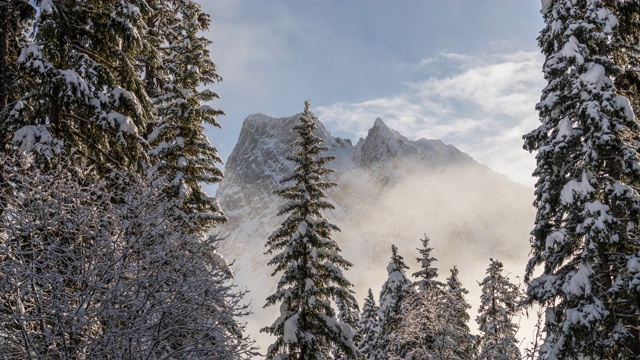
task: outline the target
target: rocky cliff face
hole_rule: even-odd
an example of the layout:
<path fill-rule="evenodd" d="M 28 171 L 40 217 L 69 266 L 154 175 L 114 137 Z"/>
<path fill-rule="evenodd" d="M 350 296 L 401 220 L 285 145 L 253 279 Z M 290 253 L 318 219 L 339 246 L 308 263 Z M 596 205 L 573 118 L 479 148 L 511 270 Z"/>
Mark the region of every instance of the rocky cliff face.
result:
<path fill-rule="evenodd" d="M 336 209 L 326 216 L 343 230 L 335 236 L 346 258 L 355 264 L 347 275 L 355 285 L 358 299 L 362 300 L 370 286 L 376 294 L 385 278 L 391 243 L 397 245 L 414 273 L 419 265 L 412 259 L 418 256 L 419 239 L 425 234 L 431 238 L 435 256 L 439 261 L 441 281 L 447 277 L 452 266 L 457 265 L 465 285 L 470 292 L 469 299 L 475 305 L 479 292 L 476 281 L 481 280 L 491 257 L 502 260 L 509 271 L 516 275 L 523 271 L 528 248 L 528 234 L 533 223 L 533 190 L 512 182 L 504 176 L 494 172 L 451 145 L 446 145 L 439 140 L 411 140 L 389 127 L 381 119 L 377 119 L 365 138 L 359 140 L 355 146 L 348 140 L 333 137 L 320 122 L 317 135 L 324 139 L 330 154 L 338 158 L 328 165 L 334 169 L 331 180 L 339 185 L 327 192 Z M 235 260 L 238 284 L 249 289 L 255 315 L 249 320 L 249 328 L 262 344 L 269 341 L 258 329 L 271 323 L 275 317 L 276 308 L 262 309 L 266 296 L 272 293 L 278 277 L 270 277 L 272 270 L 266 264 L 270 258 L 264 254 L 266 240 L 283 219 L 276 216 L 282 201 L 272 193 L 279 187 L 279 180 L 290 172 L 292 167 L 285 157 L 293 151 L 288 145 L 296 139 L 293 127 L 300 115 L 284 118 L 274 118 L 261 114 L 248 116 L 244 122 L 238 142 L 225 166 L 225 179 L 220 185 L 216 195 L 230 222 L 215 230 L 228 237 L 220 251 L 230 260 Z"/>

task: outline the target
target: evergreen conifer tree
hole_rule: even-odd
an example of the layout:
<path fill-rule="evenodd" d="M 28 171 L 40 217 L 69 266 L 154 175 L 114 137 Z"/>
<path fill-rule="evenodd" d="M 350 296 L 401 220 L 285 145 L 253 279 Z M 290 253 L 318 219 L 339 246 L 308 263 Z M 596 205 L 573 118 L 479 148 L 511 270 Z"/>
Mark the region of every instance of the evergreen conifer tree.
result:
<path fill-rule="evenodd" d="M 443 311 L 447 313 L 447 325 L 449 328 L 449 335 L 457 346 L 453 354 L 460 359 L 471 359 L 475 357 L 475 338 L 471 333 L 468 325 L 470 318 L 468 311 L 471 307 L 465 297 L 469 292 L 463 287 L 461 282 L 458 277 L 459 270 L 455 266 L 450 270 L 451 274 L 447 281 L 447 289 L 448 295 L 447 300 L 444 305 Z"/>
<path fill-rule="evenodd" d="M 380 332 L 380 326 L 378 312 L 377 314 L 378 308 L 374 299 L 373 294 L 371 289 L 369 289 L 363 305 L 357 335 L 358 340 L 357 347 L 357 351 L 360 359 L 366 360 L 375 357 L 371 357 L 375 352 L 376 341 Z"/>
<path fill-rule="evenodd" d="M 640 127 L 632 109 L 638 107 L 636 63 L 638 58 L 637 42 L 628 42 L 638 38 L 638 2 L 596 0 L 590 1 L 553 0 L 544 2 L 543 14 L 546 25 L 537 39 L 545 57 L 544 76 L 548 83 L 537 106 L 542 124 L 524 137 L 526 150 L 536 151 L 537 167 L 533 175 L 538 176 L 535 205 L 538 209 L 531 240 L 532 256 L 527 266 L 525 280 L 528 284 L 528 301 L 546 306 L 545 339 L 540 351 L 541 356 L 550 359 L 640 357 L 640 334 L 638 328 L 640 317 L 640 262 L 638 258 L 639 243 L 640 201 L 637 188 L 640 183 L 640 170 L 637 146 L 640 136 Z M 542 274 L 533 275 L 540 266 Z"/>
<path fill-rule="evenodd" d="M 503 274 L 503 263 L 492 259 L 487 271 L 487 275 L 480 284 L 482 290 L 481 301 L 476 320 L 479 326 L 480 333 L 478 345 L 479 352 L 478 359 L 497 360 L 509 360 L 522 359 L 518 346 L 518 342 L 515 336 L 519 327 L 513 322 L 513 318 L 517 314 L 521 300 L 518 287 L 510 282 L 508 278 Z"/>
<path fill-rule="evenodd" d="M 269 237 L 267 254 L 274 255 L 268 264 L 275 267 L 273 275 L 282 273 L 276 292 L 268 297 L 265 307 L 280 303 L 280 315 L 273 324 L 260 330 L 276 337 L 275 341 L 267 350 L 267 359 L 327 359 L 336 348 L 351 359 L 356 356 L 355 347 L 349 335 L 351 331 L 348 325 L 339 323 L 331 301 L 341 301 L 346 308 L 357 309 L 357 303 L 350 288 L 352 284 L 345 278 L 343 271 L 352 265 L 340 255 L 340 247 L 331 237 L 333 231 L 339 231 L 338 227 L 324 218 L 323 211 L 334 208 L 326 199 L 325 190 L 336 185 L 324 179 L 332 170 L 325 165 L 334 158 L 321 155 L 328 148 L 322 145 L 323 139 L 313 134 L 318 125 L 309 109 L 310 105 L 306 100 L 304 111 L 294 129 L 299 136 L 291 145 L 297 150 L 288 159 L 294 163 L 294 173 L 282 179 L 283 188 L 276 192 L 287 201 L 278 214 L 288 214 L 281 226 Z"/>
<path fill-rule="evenodd" d="M 388 277 L 383 286 L 380 294 L 378 314 L 380 321 L 380 332 L 375 345 L 376 350 L 372 358 L 375 359 L 386 359 L 393 332 L 400 326 L 403 313 L 402 305 L 405 300 L 416 293 L 413 283 L 405 274 L 405 270 L 409 269 L 402 256 L 398 255 L 396 245 L 391 246 L 392 253 L 391 260 L 387 267 Z"/>
<path fill-rule="evenodd" d="M 351 338 L 357 353 L 357 345 L 360 340 L 359 330 L 360 320 L 360 315 L 357 309 L 347 306 L 340 298 L 336 298 L 337 318 L 343 329 L 351 331 L 351 334 L 346 335 L 347 338 Z M 346 354 L 341 350 L 339 346 L 336 346 L 333 357 L 334 360 L 338 360 L 353 359 L 354 357 Z"/>
<path fill-rule="evenodd" d="M 420 265 L 421 270 L 412 274 L 413 277 L 419 279 L 414 283 L 420 291 L 424 291 L 428 288 L 435 287 L 443 288 L 444 284 L 436 280 L 438 273 L 437 268 L 433 267 L 433 262 L 438 260 L 430 255 L 433 249 L 429 247 L 430 239 L 425 235 L 424 239 L 421 239 L 422 247 L 417 249 L 422 256 L 416 259 Z"/>
<path fill-rule="evenodd" d="M 107 357 L 246 358 L 253 350 L 235 317 L 247 313 L 240 303 L 243 293 L 234 292 L 231 273 L 214 250 L 216 239 L 203 237 L 207 227 L 225 219 L 215 201 L 207 196 L 198 184 L 219 181 L 222 173 L 214 165 L 221 160 L 203 135 L 203 123 L 217 125 L 214 118 L 222 112 L 202 103 L 218 96 L 199 87 L 220 80 L 206 48 L 209 42 L 196 34 L 207 27 L 210 20 L 195 1 L 127 0 L 30 1 L 0 0 L 0 41 L 0 98 L 0 151 L 26 153 L 39 178 L 9 184 L 0 172 L 1 204 L 8 204 L 33 190 L 41 197 L 20 206 L 21 215 L 3 216 L 0 247 L 4 249 L 0 283 L 12 297 L 0 296 L 0 339 L 12 345 L 8 354 L 0 344 L 0 356 L 78 358 Z M 56 245 L 35 249 L 30 256 L 22 257 L 21 244 L 28 238 Z M 60 173 L 73 179 L 61 185 L 70 187 L 51 192 L 41 179 L 58 179 Z M 23 165 L 17 158 L 1 158 L 0 164 L 10 161 Z M 84 307 L 94 312 L 90 320 L 83 316 Z M 7 171 L 24 170 L 22 166 L 7 165 Z M 20 301 L 29 301 L 26 309 L 15 308 Z"/>
<path fill-rule="evenodd" d="M 154 5 L 159 14 L 153 22 L 154 26 L 165 26 L 166 29 L 154 29 L 151 39 L 160 37 L 164 42 L 163 50 L 158 53 L 162 67 L 155 66 L 151 59 L 146 69 L 152 72 L 145 80 L 151 94 L 157 119 L 150 124 L 150 131 L 147 138 L 153 148 L 150 153 L 157 169 L 172 179 L 171 195 L 176 201 L 177 208 L 186 224 L 196 231 L 202 231 L 226 219 L 215 199 L 207 195 L 201 185 L 220 182 L 222 178 L 222 171 L 215 165 L 222 162 L 215 147 L 211 145 L 205 134 L 204 124 L 220 127 L 216 117 L 225 113 L 203 103 L 218 98 L 217 94 L 208 89 L 200 88 L 221 81 L 207 48 L 212 42 L 198 34 L 209 28 L 210 16 L 202 11 L 199 3 L 192 1 L 160 1 Z"/>

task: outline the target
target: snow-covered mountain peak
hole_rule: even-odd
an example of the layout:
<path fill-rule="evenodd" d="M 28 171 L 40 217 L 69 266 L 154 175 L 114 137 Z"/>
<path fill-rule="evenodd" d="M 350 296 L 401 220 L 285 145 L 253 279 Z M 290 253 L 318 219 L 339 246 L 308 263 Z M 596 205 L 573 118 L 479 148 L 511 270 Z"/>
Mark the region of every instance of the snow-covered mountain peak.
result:
<path fill-rule="evenodd" d="M 369 131 L 367 137 L 371 134 L 377 134 L 377 135 L 391 139 L 395 139 L 402 138 L 407 139 L 395 130 L 390 128 L 380 117 L 375 119 L 373 127 Z"/>
<path fill-rule="evenodd" d="M 374 127 L 388 127 L 380 117 L 379 117 L 375 119 L 374 123 Z"/>

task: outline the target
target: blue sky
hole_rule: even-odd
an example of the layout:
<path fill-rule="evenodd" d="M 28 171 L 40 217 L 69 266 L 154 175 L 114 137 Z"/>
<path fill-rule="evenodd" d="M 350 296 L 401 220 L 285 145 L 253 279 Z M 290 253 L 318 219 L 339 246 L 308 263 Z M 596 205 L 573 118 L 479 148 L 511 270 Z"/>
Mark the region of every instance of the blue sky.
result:
<path fill-rule="evenodd" d="M 522 135 L 537 126 L 538 120 L 534 107 L 544 83 L 541 72 L 542 58 L 537 47 L 536 38 L 542 26 L 539 0 L 305 0 L 236 0 L 220 1 L 202 0 L 203 7 L 212 17 L 211 29 L 207 35 L 213 42 L 211 54 L 224 81 L 212 87 L 222 98 L 212 104 L 228 114 L 219 119 L 223 129 L 213 129 L 207 133 L 225 161 L 237 140 L 242 122 L 248 115 L 259 112 L 276 117 L 290 116 L 302 111 L 305 99 L 310 99 L 313 111 L 334 135 L 355 140 L 365 136 L 377 116 L 409 138 L 438 138 L 463 150 L 479 161 L 523 184 L 533 185 L 534 180 L 531 176 L 535 163 L 533 156 L 522 150 Z"/>

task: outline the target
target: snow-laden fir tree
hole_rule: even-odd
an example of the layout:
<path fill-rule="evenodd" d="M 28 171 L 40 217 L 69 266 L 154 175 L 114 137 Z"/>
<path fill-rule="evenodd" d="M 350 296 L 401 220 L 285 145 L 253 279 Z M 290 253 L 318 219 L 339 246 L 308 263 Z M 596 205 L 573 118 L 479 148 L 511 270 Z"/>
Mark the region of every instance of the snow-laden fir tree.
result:
<path fill-rule="evenodd" d="M 147 179 L 120 171 L 111 172 L 108 179 L 96 181 L 93 169 L 77 163 L 77 158 L 56 159 L 57 168 L 47 171 L 33 168 L 2 156 L 0 173 L 15 188 L 12 194 L 0 193 L 0 201 L 7 206 L 0 219 L 0 359 L 160 359 L 247 359 L 255 355 L 253 344 L 243 333 L 244 327 L 237 318 L 248 313 L 246 306 L 241 304 L 244 294 L 233 285 L 229 268 L 223 258 L 215 252 L 215 240 L 185 231 L 172 209 L 163 188 L 169 184 L 161 178 Z M 113 192 L 113 184 L 126 191 Z"/>
<path fill-rule="evenodd" d="M 552 359 L 633 358 L 640 356 L 640 293 L 640 270 L 639 249 L 640 198 L 637 190 L 640 183 L 640 157 L 637 152 L 640 128 L 631 104 L 637 105 L 637 43 L 625 43 L 630 39 L 637 39 L 638 1 L 570 0 L 543 1 L 544 28 L 537 40 L 545 56 L 544 73 L 547 84 L 537 105 L 542 125 L 525 136 L 525 149 L 536 152 L 537 167 L 534 173 L 538 178 L 535 205 L 538 209 L 531 240 L 532 256 L 527 266 L 526 276 L 528 301 L 547 307 L 545 323 L 546 336 L 540 351 L 540 357 Z"/>
<path fill-rule="evenodd" d="M 421 241 L 422 247 L 417 249 L 422 257 L 416 259 L 422 269 L 412 275 L 418 279 L 414 284 L 418 288 L 418 292 L 407 297 L 402 304 L 402 314 L 399 325 L 390 335 L 390 340 L 387 350 L 387 356 L 394 359 L 445 359 L 459 359 L 454 355 L 460 344 L 455 342 L 461 338 L 453 333 L 454 328 L 449 323 L 453 314 L 447 306 L 453 305 L 454 301 L 445 288 L 444 284 L 437 280 L 437 269 L 432 264 L 438 260 L 430 255 L 433 249 L 429 247 L 429 238 L 425 236 Z"/>
<path fill-rule="evenodd" d="M 332 238 L 332 232 L 340 230 L 323 216 L 323 211 L 333 209 L 324 191 L 336 185 L 326 180 L 326 176 L 333 171 L 326 164 L 334 158 L 322 155 L 328 148 L 322 145 L 323 139 L 313 134 L 317 127 L 315 116 L 309 111 L 310 103 L 306 100 L 304 111 L 294 129 L 299 136 L 292 144 L 296 152 L 288 158 L 295 166 L 293 173 L 280 181 L 284 187 L 276 192 L 287 201 L 278 214 L 287 216 L 279 228 L 268 238 L 266 254 L 274 255 L 268 264 L 275 267 L 272 276 L 281 273 L 276 292 L 268 297 L 265 307 L 279 304 L 280 314 L 273 324 L 260 330 L 276 337 L 267 352 L 267 359 L 286 359 L 299 360 L 328 359 L 337 347 L 348 358 L 355 358 L 356 350 L 351 338 L 352 331 L 347 324 L 338 321 L 331 301 L 341 301 L 346 308 L 357 309 L 357 303 L 351 289 L 352 285 L 343 274 L 343 270 L 350 268 L 351 264 L 340 255 L 340 248 Z"/>
<path fill-rule="evenodd" d="M 503 273 L 503 263 L 492 259 L 486 272 L 487 276 L 480 282 L 481 294 L 480 304 L 476 321 L 479 326 L 480 334 L 478 338 L 478 360 L 512 360 L 521 359 L 521 354 L 518 347 L 518 342 L 515 336 L 518 330 L 518 325 L 514 322 L 514 318 L 518 313 L 521 300 L 520 291 L 516 285 L 510 282 L 509 278 Z"/>
<path fill-rule="evenodd" d="M 222 178 L 222 171 L 215 165 L 222 162 L 215 147 L 210 144 L 205 133 L 204 124 L 220 127 L 215 117 L 224 113 L 204 103 L 219 97 L 216 93 L 202 86 L 208 86 L 221 80 L 207 48 L 212 42 L 199 34 L 209 28 L 210 16 L 202 12 L 200 4 L 194 1 L 160 1 L 153 4 L 158 14 L 151 24 L 152 39 L 157 37 L 164 42 L 158 54 L 160 66 L 150 62 L 145 68 L 151 73 L 146 75 L 145 82 L 151 93 L 157 119 L 148 125 L 150 130 L 147 138 L 153 148 L 150 153 L 157 169 L 172 178 L 171 197 L 176 200 L 177 209 L 187 225 L 199 231 L 225 220 L 216 199 L 207 195 L 201 184 L 218 183 Z"/>
<path fill-rule="evenodd" d="M 28 41 L 27 34 L 30 22 L 35 14 L 35 10 L 31 4 L 26 0 L 2 0 L 0 3 L 0 20 L 0 118 L 4 119 L 8 116 L 9 104 L 13 107 L 15 102 L 21 97 L 24 92 L 18 71 L 18 58 L 21 50 Z M 0 151 L 5 152 L 5 145 L 11 141 L 10 135 L 6 127 L 5 122 L 0 122 Z"/>
<path fill-rule="evenodd" d="M 446 288 L 449 296 L 445 300 L 443 311 L 447 313 L 447 330 L 450 337 L 456 345 L 454 352 L 454 357 L 458 359 L 470 359 L 475 358 L 475 338 L 471 333 L 468 325 L 470 318 L 468 311 L 472 307 L 465 298 L 469 291 L 464 288 L 458 276 L 459 272 L 455 265 L 450 271 L 451 275 L 447 279 L 447 284 Z"/>
<path fill-rule="evenodd" d="M 377 314 L 378 308 L 374 299 L 373 294 L 371 289 L 369 289 L 363 305 L 357 334 L 356 335 L 358 339 L 357 348 L 359 359 L 367 360 L 374 353 L 377 339 L 380 332 L 380 325 L 378 313 Z"/>
<path fill-rule="evenodd" d="M 405 270 L 409 269 L 402 256 L 398 255 L 396 245 L 391 246 L 392 253 L 391 260 L 387 267 L 388 277 L 383 285 L 380 293 L 378 314 L 380 323 L 380 331 L 375 343 L 375 349 L 371 354 L 370 359 L 386 359 L 390 344 L 393 332 L 400 326 L 403 314 L 403 302 L 412 295 L 417 294 L 412 281 L 406 275 Z"/>
<path fill-rule="evenodd" d="M 3 111 L 0 121 L 11 136 L 13 146 L 21 152 L 34 151 L 44 156 L 40 163 L 52 157 L 52 153 L 63 149 L 88 160 L 102 173 L 113 167 L 136 169 L 147 162 L 146 141 L 140 136 L 151 118 L 152 108 L 137 66 L 137 57 L 147 51 L 152 51 L 144 40 L 144 22 L 145 0 L 106 1 L 94 0 L 76 1 L 35 1 L 39 8 L 33 31 L 33 37 L 21 50 L 17 60 L 22 94 Z"/>
<path fill-rule="evenodd" d="M 360 315 L 358 310 L 359 309 L 347 306 L 340 298 L 336 298 L 335 303 L 338 311 L 337 314 L 337 318 L 340 324 L 344 324 L 349 326 L 343 326 L 344 330 L 350 329 L 351 333 L 346 337 L 351 337 L 357 353 L 357 345 L 360 340 L 359 328 L 360 322 Z M 343 350 L 338 346 L 335 347 L 333 358 L 335 360 L 353 359 L 353 356 L 345 354 Z"/>
<path fill-rule="evenodd" d="M 442 287 L 445 285 L 437 280 L 438 272 L 437 268 L 433 267 L 433 263 L 438 260 L 430 255 L 433 249 L 429 247 L 430 239 L 425 235 L 424 239 L 420 239 L 422 247 L 417 249 L 422 257 L 416 258 L 417 261 L 422 269 L 412 274 L 413 277 L 418 279 L 415 283 L 419 291 L 424 291 L 432 287 Z"/>

